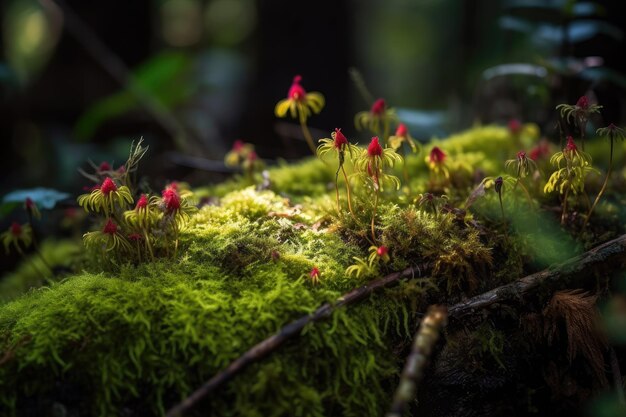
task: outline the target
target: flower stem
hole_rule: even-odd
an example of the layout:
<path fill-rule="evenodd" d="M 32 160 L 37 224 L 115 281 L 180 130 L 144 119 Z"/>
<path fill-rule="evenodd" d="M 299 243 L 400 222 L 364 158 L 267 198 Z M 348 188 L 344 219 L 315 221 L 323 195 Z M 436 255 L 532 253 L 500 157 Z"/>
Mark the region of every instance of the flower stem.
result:
<path fill-rule="evenodd" d="M 583 229 L 585 228 L 594 209 L 603 195 L 607 187 L 611 174 L 612 170 L 613 148 L 614 147 L 613 140 L 613 136 L 611 133 L 610 142 L 610 154 L 609 165 L 605 179 L 600 191 L 596 197 L 593 204 L 589 210 L 583 225 Z"/>
<path fill-rule="evenodd" d="M 305 119 L 301 117 L 300 119 L 300 123 L 303 134 L 308 145 L 313 154 L 316 155 L 316 148 L 313 141 L 312 136 L 306 124 L 306 123 Z"/>
<path fill-rule="evenodd" d="M 356 220 L 356 217 L 353 210 L 351 200 L 351 192 L 348 177 L 345 171 L 345 169 L 342 164 L 341 168 L 346 184 L 347 197 L 349 210 L 354 219 Z"/>
<path fill-rule="evenodd" d="M 564 225 L 566 221 L 567 213 L 567 202 L 569 194 L 570 188 L 568 187 L 565 193 L 563 203 L 563 209 L 561 217 L 561 224 Z"/>
<path fill-rule="evenodd" d="M 339 196 L 338 177 L 340 169 L 342 168 L 340 164 L 336 172 L 335 179 L 336 197 L 337 211 L 340 216 L 341 214 Z"/>
<path fill-rule="evenodd" d="M 376 242 L 375 227 L 375 219 L 377 208 L 379 196 L 379 189 L 377 186 L 376 190 L 374 204 L 374 208 L 371 221 L 371 232 L 373 241 Z"/>

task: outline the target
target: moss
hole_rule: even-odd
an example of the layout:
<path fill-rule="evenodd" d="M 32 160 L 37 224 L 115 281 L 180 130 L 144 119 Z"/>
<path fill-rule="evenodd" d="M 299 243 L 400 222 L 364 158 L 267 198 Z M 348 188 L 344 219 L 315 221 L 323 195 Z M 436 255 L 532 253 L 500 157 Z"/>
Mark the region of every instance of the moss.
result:
<path fill-rule="evenodd" d="M 52 407 L 62 407 L 70 415 L 159 415 L 252 346 L 293 320 L 363 283 L 368 277 L 354 278 L 344 272 L 357 258 L 368 258 L 369 222 L 374 211 L 370 193 L 363 187 L 353 186 L 356 220 L 348 214 L 342 188 L 340 214 L 334 206 L 334 165 L 310 159 L 301 163 L 270 168 L 271 190 L 257 191 L 240 179 L 202 191 L 216 199 L 214 205 L 202 207 L 180 234 L 179 258 L 136 265 L 127 264 L 103 274 L 93 259 L 84 266 L 86 271 L 27 294 L 0 306 L 0 415 L 52 414 Z M 423 155 L 408 157 L 412 193 L 384 193 L 376 215 L 376 243 L 388 246 L 392 262 L 378 266 L 380 274 L 427 262 L 434 267 L 432 276 L 411 278 L 348 309 L 338 310 L 329 321 L 307 327 L 303 334 L 234 379 L 195 412 L 199 415 L 223 415 L 270 416 L 381 415 L 386 409 L 403 360 L 401 353 L 415 329 L 415 314 L 425 293 L 433 300 L 450 302 L 518 275 L 530 250 L 513 251 L 506 262 L 491 259 L 523 244 L 516 241 L 508 245 L 488 234 L 483 227 L 447 214 L 422 211 L 412 203 L 429 179 Z M 460 188 L 445 190 L 453 205 L 461 206 L 473 185 L 474 167 L 479 164 L 487 175 L 496 175 L 517 146 L 505 128 L 478 127 L 438 143 L 449 155 L 450 170 Z M 501 234 L 498 217 L 486 211 L 483 220 Z M 321 285 L 314 286 L 307 275 L 314 266 L 320 269 Z M 476 206 L 493 204 L 493 195 Z M 485 242 L 495 245 L 495 253 Z"/>
<path fill-rule="evenodd" d="M 48 265 L 45 264 L 38 255 L 32 254 L 25 258 L 15 270 L 0 279 L 0 303 L 13 299 L 17 297 L 31 289 L 39 288 L 51 281 L 55 280 L 71 271 L 70 267 L 76 264 L 80 250 L 80 243 L 72 240 L 63 240 L 59 241 L 51 240 L 47 240 L 42 243 L 40 250 L 43 257 Z M 50 267 L 54 271 L 50 271 Z"/>

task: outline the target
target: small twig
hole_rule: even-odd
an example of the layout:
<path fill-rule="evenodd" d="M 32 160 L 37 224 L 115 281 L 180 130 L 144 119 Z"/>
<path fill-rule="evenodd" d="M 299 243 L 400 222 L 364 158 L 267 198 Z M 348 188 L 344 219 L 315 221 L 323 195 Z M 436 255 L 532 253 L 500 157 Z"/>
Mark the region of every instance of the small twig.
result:
<path fill-rule="evenodd" d="M 411 351 L 407 358 L 399 384 L 397 388 L 389 411 L 385 417 L 402 417 L 406 409 L 408 403 L 414 399 L 416 394 L 418 385 L 424 374 L 424 370 L 442 329 L 447 323 L 447 311 L 445 307 L 439 306 L 430 306 L 422 322 L 419 331 L 415 334 Z"/>
<path fill-rule="evenodd" d="M 421 268 L 417 266 L 408 268 L 403 271 L 394 273 L 372 281 L 368 284 L 350 291 L 339 298 L 333 303 L 326 303 L 312 313 L 302 317 L 286 325 L 277 333 L 255 345 L 225 368 L 214 376 L 184 400 L 170 409 L 165 416 L 170 417 L 179 416 L 188 411 L 205 397 L 240 373 L 250 365 L 264 358 L 276 350 L 292 337 L 298 336 L 307 324 L 316 322 L 330 317 L 336 309 L 356 303 L 377 290 L 397 282 L 402 279 L 414 276 L 416 272 L 422 271 L 426 273 L 430 270 L 428 264 L 423 264 Z"/>
<path fill-rule="evenodd" d="M 476 310 L 486 308 L 494 304 L 514 300 L 542 286 L 567 288 L 568 280 L 574 275 L 582 273 L 589 277 L 596 277 L 589 270 L 596 269 L 608 272 L 617 270 L 626 264 L 626 234 L 615 239 L 598 246 L 580 255 L 544 270 L 527 276 L 511 283 L 496 288 L 457 304 L 448 309 L 449 317 L 458 318 L 471 313 Z"/>

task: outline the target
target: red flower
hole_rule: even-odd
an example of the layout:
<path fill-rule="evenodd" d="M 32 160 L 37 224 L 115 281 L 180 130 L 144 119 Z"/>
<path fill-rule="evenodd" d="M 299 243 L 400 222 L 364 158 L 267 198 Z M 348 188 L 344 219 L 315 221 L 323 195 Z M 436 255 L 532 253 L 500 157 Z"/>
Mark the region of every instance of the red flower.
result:
<path fill-rule="evenodd" d="M 181 205 L 180 197 L 176 190 L 172 188 L 167 188 L 162 192 L 162 196 L 166 211 L 170 213 L 179 210 Z"/>
<path fill-rule="evenodd" d="M 112 169 L 110 164 L 106 161 L 104 161 L 99 165 L 98 170 L 100 172 L 109 171 Z"/>
<path fill-rule="evenodd" d="M 117 233 L 118 226 L 109 218 L 103 229 L 103 233 L 107 234 L 112 235 Z"/>
<path fill-rule="evenodd" d="M 522 160 L 526 158 L 526 152 L 524 151 L 519 151 L 517 154 L 517 158 L 518 160 Z"/>
<path fill-rule="evenodd" d="M 101 192 L 105 195 L 107 195 L 114 191 L 117 191 L 117 187 L 113 181 L 109 178 L 107 177 L 103 182 L 101 186 L 100 187 Z"/>
<path fill-rule="evenodd" d="M 589 104 L 588 100 L 586 96 L 581 96 L 578 100 L 576 104 L 580 109 L 585 110 L 588 108 Z"/>
<path fill-rule="evenodd" d="M 550 152 L 548 144 L 545 140 L 543 140 L 538 144 L 535 147 L 529 151 L 529 158 L 533 160 L 537 160 L 546 156 L 549 155 Z"/>
<path fill-rule="evenodd" d="M 35 204 L 30 197 L 27 197 L 25 200 L 25 208 L 29 211 L 33 210 L 35 208 Z"/>
<path fill-rule="evenodd" d="M 320 279 L 320 272 L 318 268 L 317 267 L 313 267 L 309 274 L 311 280 L 313 284 L 315 284 L 319 283 Z"/>
<path fill-rule="evenodd" d="M 138 210 L 146 208 L 148 204 L 148 200 L 146 195 L 144 194 L 142 194 L 138 200 L 136 205 L 135 209 Z"/>
<path fill-rule="evenodd" d="M 340 128 L 335 128 L 334 147 L 337 149 L 342 149 L 343 146 L 348 145 L 348 141 L 346 137 L 342 133 Z"/>
<path fill-rule="evenodd" d="M 11 225 L 10 227 L 10 231 L 13 236 L 17 238 L 21 236 L 22 232 L 22 226 L 18 223 L 14 221 Z"/>
<path fill-rule="evenodd" d="M 383 150 L 379 143 L 379 141 L 378 137 L 372 137 L 371 143 L 369 144 L 367 152 L 368 152 L 369 157 L 381 156 L 383 152 Z"/>
<path fill-rule="evenodd" d="M 238 139 L 233 144 L 232 151 L 236 153 L 240 153 L 244 148 L 245 144 L 242 140 Z"/>
<path fill-rule="evenodd" d="M 388 248 L 385 246 L 381 246 L 377 248 L 376 252 L 379 257 L 383 257 L 388 254 Z"/>
<path fill-rule="evenodd" d="M 429 160 L 430 162 L 435 164 L 439 164 L 443 163 L 446 157 L 446 155 L 439 147 L 435 146 L 431 151 L 429 156 Z"/>
<path fill-rule="evenodd" d="M 572 136 L 568 136 L 567 139 L 567 143 L 565 149 L 565 151 L 573 152 L 577 151 L 577 147 Z"/>
<path fill-rule="evenodd" d="M 516 134 L 520 132 L 522 127 L 522 126 L 521 122 L 517 119 L 510 119 L 508 123 L 508 129 L 512 132 L 510 133 Z"/>
<path fill-rule="evenodd" d="M 396 136 L 402 137 L 406 137 L 408 133 L 408 131 L 406 125 L 402 123 L 400 123 L 397 128 L 395 135 Z"/>
<path fill-rule="evenodd" d="M 304 100 L 306 95 L 306 90 L 299 84 L 302 78 L 300 75 L 296 75 L 293 80 L 293 82 L 289 90 L 288 95 L 288 99 L 293 99 L 299 101 Z"/>
<path fill-rule="evenodd" d="M 378 98 L 373 104 L 371 108 L 371 113 L 377 116 L 381 116 L 384 113 L 386 105 L 385 100 L 381 98 Z"/>

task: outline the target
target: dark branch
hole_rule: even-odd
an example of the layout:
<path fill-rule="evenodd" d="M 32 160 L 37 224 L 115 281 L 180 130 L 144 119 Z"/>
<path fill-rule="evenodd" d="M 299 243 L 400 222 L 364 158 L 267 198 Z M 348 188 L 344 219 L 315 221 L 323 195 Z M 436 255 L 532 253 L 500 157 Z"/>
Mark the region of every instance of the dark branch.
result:
<path fill-rule="evenodd" d="M 545 286 L 552 291 L 571 287 L 573 278 L 584 274 L 584 278 L 594 277 L 591 270 L 608 274 L 626 264 L 626 234 L 594 248 L 580 255 L 542 271 L 532 274 L 506 285 L 494 289 L 457 304 L 448 309 L 450 317 L 458 318 L 471 313 L 475 310 L 485 308 L 497 303 L 502 303 L 518 299 L 541 286 Z"/>

